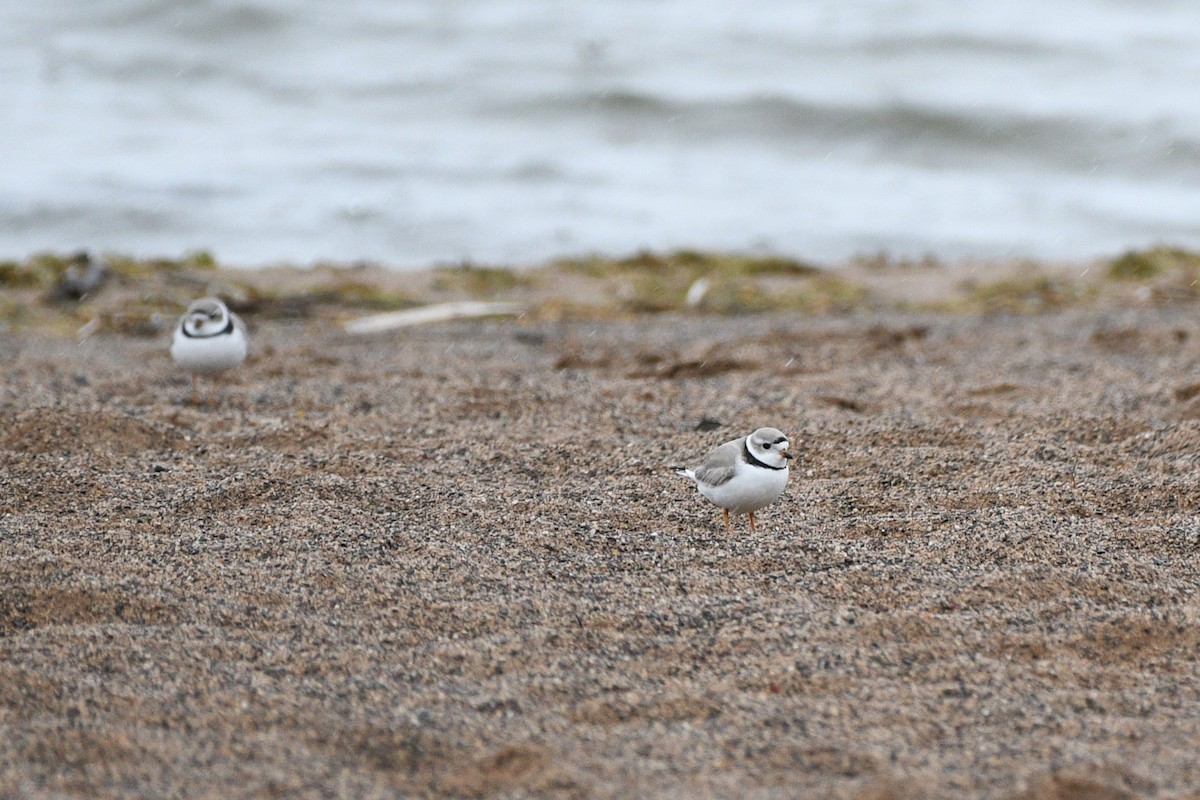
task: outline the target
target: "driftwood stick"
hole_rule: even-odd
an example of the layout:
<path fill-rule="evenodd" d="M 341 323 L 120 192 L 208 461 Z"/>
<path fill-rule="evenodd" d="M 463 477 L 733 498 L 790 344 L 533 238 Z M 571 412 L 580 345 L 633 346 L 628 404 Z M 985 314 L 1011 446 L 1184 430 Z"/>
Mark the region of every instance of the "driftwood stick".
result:
<path fill-rule="evenodd" d="M 520 314 L 524 309 L 523 305 L 515 303 L 472 301 L 458 301 L 372 315 L 351 320 L 344 324 L 344 330 L 353 334 L 367 334 L 381 332 L 399 328 L 465 318 L 492 316 L 508 316 Z"/>

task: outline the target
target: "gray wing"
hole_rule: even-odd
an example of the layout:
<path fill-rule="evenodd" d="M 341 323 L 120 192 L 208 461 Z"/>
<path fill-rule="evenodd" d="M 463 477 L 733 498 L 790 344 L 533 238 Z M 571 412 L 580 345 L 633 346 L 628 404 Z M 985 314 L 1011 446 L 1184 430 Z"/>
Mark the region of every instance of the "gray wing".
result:
<path fill-rule="evenodd" d="M 713 486 L 719 486 L 730 480 L 733 476 L 744 445 L 744 437 L 721 445 L 708 454 L 704 462 L 693 470 L 698 481 Z"/>

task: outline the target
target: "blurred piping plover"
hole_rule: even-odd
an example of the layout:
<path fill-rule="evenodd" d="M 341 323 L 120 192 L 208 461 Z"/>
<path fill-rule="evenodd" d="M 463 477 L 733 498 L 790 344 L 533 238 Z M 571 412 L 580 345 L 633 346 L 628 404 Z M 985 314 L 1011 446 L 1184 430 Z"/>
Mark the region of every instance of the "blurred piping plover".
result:
<path fill-rule="evenodd" d="M 179 320 L 174 332 L 170 352 L 177 364 L 192 374 L 193 404 L 199 403 L 197 379 L 201 376 L 214 377 L 241 364 L 247 355 L 247 340 L 245 326 L 238 316 L 230 312 L 222 302 L 214 298 L 202 298 L 191 303 L 187 311 Z"/>
<path fill-rule="evenodd" d="M 722 509 L 726 531 L 731 530 L 730 514 L 748 514 L 751 530 L 756 530 L 755 512 L 776 501 L 783 494 L 789 475 L 788 461 L 794 457 L 788 452 L 789 442 L 785 434 L 776 428 L 765 427 L 758 429 L 748 436 L 724 443 L 711 451 L 700 465 L 694 468 L 674 467 L 675 472 L 694 481 L 703 496 Z"/>

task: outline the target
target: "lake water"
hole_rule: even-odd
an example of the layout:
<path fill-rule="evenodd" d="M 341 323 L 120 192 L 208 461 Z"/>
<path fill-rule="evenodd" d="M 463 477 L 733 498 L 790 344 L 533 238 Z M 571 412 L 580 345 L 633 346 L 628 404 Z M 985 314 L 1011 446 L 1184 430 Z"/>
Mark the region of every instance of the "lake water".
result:
<path fill-rule="evenodd" d="M 560 255 L 687 247 L 782 253 L 826 262 L 882 251 L 905 256 L 1082 258 L 1160 242 L 1200 248 L 1200 4 L 1186 0 L 1030 0 L 969 4 L 953 0 L 781 3 L 776 0 L 595 0 L 343 0 L 94 0 L 0 4 L 0 257 L 85 248 L 143 256 L 174 256 L 205 248 L 230 264 L 372 260 L 400 269 L 468 259 L 486 263 L 527 264 Z"/>

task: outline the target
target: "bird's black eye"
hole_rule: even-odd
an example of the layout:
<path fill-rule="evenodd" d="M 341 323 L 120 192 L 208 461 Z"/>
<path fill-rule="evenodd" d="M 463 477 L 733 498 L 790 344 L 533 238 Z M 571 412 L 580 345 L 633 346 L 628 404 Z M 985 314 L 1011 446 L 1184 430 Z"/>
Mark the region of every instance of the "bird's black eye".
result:
<path fill-rule="evenodd" d="M 772 445 L 771 443 L 767 443 L 763 445 L 764 449 L 769 449 L 773 446 Z"/>

